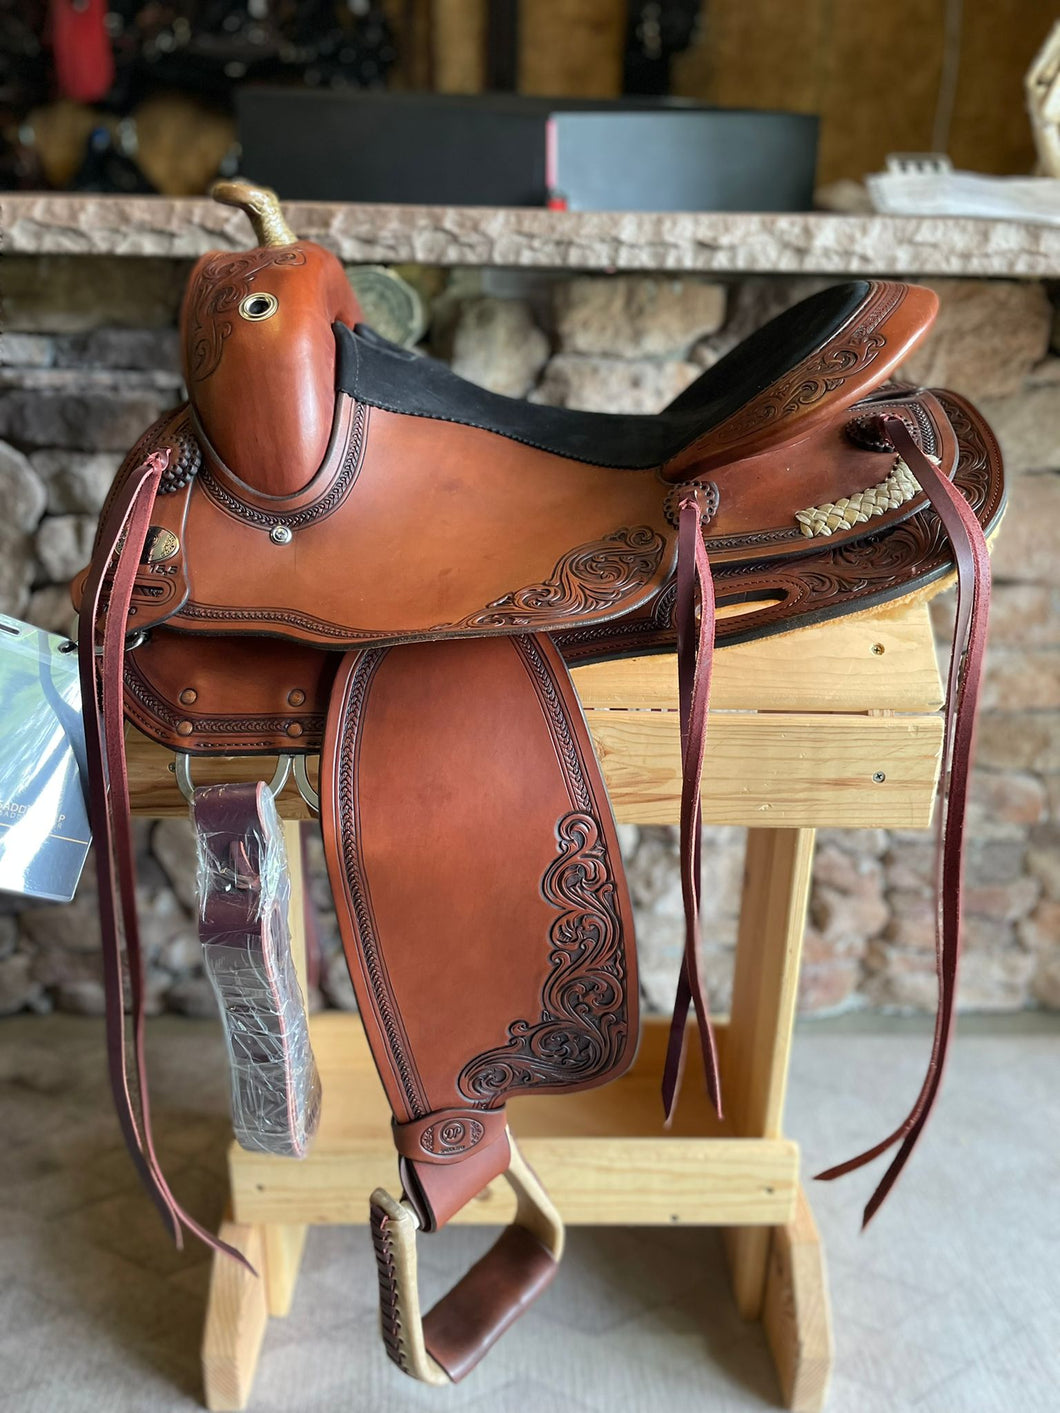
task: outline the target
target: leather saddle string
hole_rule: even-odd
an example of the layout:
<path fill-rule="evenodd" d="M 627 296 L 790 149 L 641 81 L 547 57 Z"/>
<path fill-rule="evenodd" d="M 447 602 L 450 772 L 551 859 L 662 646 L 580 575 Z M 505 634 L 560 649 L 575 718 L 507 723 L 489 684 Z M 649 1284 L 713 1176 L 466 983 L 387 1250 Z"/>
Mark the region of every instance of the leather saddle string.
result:
<path fill-rule="evenodd" d="M 682 757 L 682 787 L 680 829 L 681 880 L 685 915 L 685 946 L 671 1024 L 661 1092 L 668 1125 L 672 1120 L 684 1070 L 689 1005 L 695 1007 L 708 1094 L 720 1119 L 722 1110 L 717 1053 L 700 959 L 701 841 L 701 787 L 715 632 L 715 598 L 711 571 L 701 531 L 701 506 L 693 493 L 681 501 L 679 517 L 676 614 Z M 699 603 L 699 628 L 696 624 L 697 587 Z"/>
<path fill-rule="evenodd" d="M 122 962 L 115 882 L 115 849 L 111 825 L 111 796 L 104 722 L 111 708 L 107 674 L 114 671 L 114 647 L 104 629 L 104 650 L 110 648 L 110 658 L 101 675 L 97 670 L 97 646 L 104 582 L 120 546 L 126 549 L 114 567 L 110 598 L 112 603 L 130 593 L 142 544 L 146 535 L 154 489 L 167 462 L 165 453 L 151 457 L 129 477 L 101 524 L 97 552 L 83 592 L 79 618 L 79 664 L 89 778 L 88 806 L 94 840 L 102 940 L 108 1064 L 116 1111 L 126 1144 L 146 1189 L 178 1239 L 179 1231 L 168 1196 L 157 1183 L 145 1153 L 129 1087 L 124 1015 Z"/>
<path fill-rule="evenodd" d="M 242 1253 L 216 1238 L 185 1213 L 173 1196 L 158 1164 L 151 1130 L 144 1041 L 144 976 L 136 910 L 135 879 L 122 702 L 126 630 L 132 595 L 160 478 L 168 463 L 168 452 L 154 453 L 130 475 L 103 520 L 91 574 L 85 584 L 79 621 L 79 660 L 89 773 L 89 810 L 93 831 L 102 933 L 108 1064 L 116 1110 L 127 1146 L 144 1185 L 180 1246 L 182 1228 L 188 1229 L 215 1250 L 221 1250 L 252 1270 Z M 133 1043 L 140 1113 L 138 1122 L 130 1088 L 125 1028 L 121 938 L 123 934 L 129 973 L 134 1032 Z M 104 582 L 114 564 L 106 609 L 103 605 Z M 96 646 L 102 636 L 102 667 L 98 672 Z"/>
<path fill-rule="evenodd" d="M 974 742 L 975 726 L 986 641 L 991 576 L 989 552 L 981 526 L 964 497 L 924 455 L 900 418 L 881 416 L 880 425 L 931 501 L 953 548 L 957 574 L 957 609 L 949 670 L 943 758 L 939 784 L 936 941 L 939 996 L 931 1054 L 922 1087 L 906 1119 L 888 1137 L 856 1157 L 816 1175 L 821 1180 L 831 1180 L 867 1164 L 901 1142 L 900 1148 L 863 1210 L 863 1226 L 870 1221 L 894 1185 L 920 1137 L 938 1093 L 954 1025 L 954 1010 L 961 941 L 961 917 L 965 820 Z"/>

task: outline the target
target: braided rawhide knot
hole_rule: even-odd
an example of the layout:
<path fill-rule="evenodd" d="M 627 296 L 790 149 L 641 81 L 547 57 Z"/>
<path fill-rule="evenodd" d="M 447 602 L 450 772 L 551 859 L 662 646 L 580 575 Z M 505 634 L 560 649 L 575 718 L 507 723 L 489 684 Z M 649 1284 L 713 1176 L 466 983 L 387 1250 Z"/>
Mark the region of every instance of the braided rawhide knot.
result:
<path fill-rule="evenodd" d="M 170 458 L 169 465 L 163 473 L 159 486 L 159 495 L 173 494 L 185 488 L 198 472 L 202 464 L 202 456 L 198 441 L 192 434 L 180 433 L 169 443 Z"/>

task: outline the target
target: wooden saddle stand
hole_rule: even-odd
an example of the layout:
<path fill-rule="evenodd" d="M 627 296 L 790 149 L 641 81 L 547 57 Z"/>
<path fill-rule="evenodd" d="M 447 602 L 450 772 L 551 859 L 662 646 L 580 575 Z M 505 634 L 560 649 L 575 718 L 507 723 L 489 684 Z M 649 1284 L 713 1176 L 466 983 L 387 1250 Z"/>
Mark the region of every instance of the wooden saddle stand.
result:
<path fill-rule="evenodd" d="M 575 665 L 676 650 L 681 732 L 681 878 L 687 929 L 672 1021 L 660 1064 L 663 1108 L 673 1114 L 690 1036 L 702 1059 L 710 1103 L 722 1114 L 716 1047 L 699 956 L 701 779 L 714 648 L 780 634 L 957 581 L 958 605 L 948 682 L 940 803 L 939 1009 L 930 1066 L 906 1120 L 876 1146 L 821 1175 L 830 1179 L 896 1150 L 864 1213 L 871 1218 L 907 1161 L 935 1101 L 950 1036 L 960 942 L 962 837 L 989 596 L 987 537 L 1001 516 L 1004 489 L 997 446 L 979 416 L 961 397 L 886 382 L 931 325 L 938 301 L 929 290 L 880 280 L 847 282 L 804 301 L 737 346 L 656 417 L 592 414 L 531 404 L 487 393 L 367 329 L 338 260 L 289 231 L 272 192 L 225 182 L 213 194 L 247 211 L 258 241 L 249 252 L 207 254 L 192 271 L 181 318 L 188 401 L 151 427 L 125 460 L 104 509 L 92 561 L 75 583 L 108 996 L 108 1051 L 118 1115 L 141 1178 L 170 1227 L 224 1247 L 176 1203 L 152 1143 L 144 1060 L 143 977 L 136 916 L 124 720 L 176 753 L 190 795 L 189 756 L 278 756 L 319 812 L 342 938 L 370 1050 L 391 1107 L 402 1195 L 375 1190 L 370 1201 L 386 1352 L 410 1376 L 439 1385 L 462 1378 L 555 1275 L 563 1244 L 563 1222 L 511 1136 L 504 1106 L 514 1096 L 567 1094 L 601 1085 L 629 1069 L 638 1045 L 638 991 L 632 914 L 609 801 L 569 670 Z M 240 1057 L 292 1083 L 280 1013 L 285 974 L 257 908 L 259 887 L 262 790 L 252 786 L 195 807 L 220 833 L 224 914 L 203 905 L 208 950 L 227 925 L 250 960 L 218 989 L 229 1037 L 254 1029 L 256 994 L 269 1017 Z M 500 1175 L 517 1194 L 516 1218 L 486 1255 L 424 1316 L 417 1301 L 416 1234 L 439 1230 Z M 280 1105 L 280 1128 L 313 1122 L 312 1077 L 298 1100 Z M 131 982 L 132 1037 L 123 1014 L 122 965 Z M 319 788 L 311 786 L 305 758 L 320 753 Z"/>

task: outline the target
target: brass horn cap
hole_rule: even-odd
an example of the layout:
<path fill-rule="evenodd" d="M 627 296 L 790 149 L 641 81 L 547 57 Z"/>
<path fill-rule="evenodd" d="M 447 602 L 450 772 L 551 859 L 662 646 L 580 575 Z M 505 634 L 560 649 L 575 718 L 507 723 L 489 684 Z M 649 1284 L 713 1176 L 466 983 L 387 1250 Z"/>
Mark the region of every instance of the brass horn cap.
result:
<path fill-rule="evenodd" d="M 294 244 L 297 238 L 286 222 L 277 195 L 273 190 L 241 180 L 220 180 L 212 184 L 208 192 L 214 200 L 244 210 L 252 225 L 259 246 L 276 247 Z"/>

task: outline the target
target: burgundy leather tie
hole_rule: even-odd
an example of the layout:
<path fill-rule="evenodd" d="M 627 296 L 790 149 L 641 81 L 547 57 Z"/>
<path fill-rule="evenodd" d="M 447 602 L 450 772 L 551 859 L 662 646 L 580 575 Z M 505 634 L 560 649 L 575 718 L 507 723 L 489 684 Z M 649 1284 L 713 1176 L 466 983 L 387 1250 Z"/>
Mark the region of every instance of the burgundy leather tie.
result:
<path fill-rule="evenodd" d="M 986 641 L 991 578 L 989 552 L 983 531 L 964 497 L 923 454 L 902 419 L 884 415 L 879 418 L 880 427 L 926 493 L 945 530 L 954 552 L 957 574 L 957 609 L 949 670 L 946 717 L 937 820 L 939 900 L 936 939 L 939 999 L 931 1054 L 922 1087 L 907 1117 L 888 1137 L 861 1154 L 817 1175 L 820 1180 L 831 1180 L 867 1164 L 897 1144 L 901 1145 L 864 1209 L 863 1225 L 869 1222 L 893 1187 L 920 1137 L 938 1093 L 953 1027 L 961 936 L 964 830 L 974 744 L 975 726 Z"/>
<path fill-rule="evenodd" d="M 136 908 L 134 861 L 122 701 L 126 634 L 134 587 L 160 479 L 169 462 L 168 451 L 150 454 L 139 469 L 128 478 L 103 515 L 91 571 L 85 583 L 79 619 L 79 661 L 89 777 L 89 813 L 93 833 L 102 935 L 108 1064 L 117 1114 L 128 1149 L 146 1187 L 180 1247 L 184 1227 L 215 1250 L 223 1250 L 252 1270 L 243 1255 L 207 1231 L 184 1211 L 171 1193 L 155 1153 L 150 1116 L 145 1053 L 144 971 Z M 124 1014 L 123 957 L 128 970 L 133 1018 L 133 1054 L 139 1115 L 133 1098 Z"/>
<path fill-rule="evenodd" d="M 703 511 L 698 492 L 693 490 L 681 499 L 679 517 L 676 617 L 682 754 L 682 788 L 680 826 L 680 861 L 685 920 L 684 952 L 669 1036 L 662 1088 L 667 1124 L 672 1120 L 684 1069 L 688 1010 L 693 1006 L 697 1020 L 708 1093 L 720 1119 L 722 1110 L 717 1053 L 700 959 L 701 843 L 701 787 L 714 646 L 715 604 L 713 581 L 701 530 Z M 699 613 L 696 623 L 697 590 Z"/>

